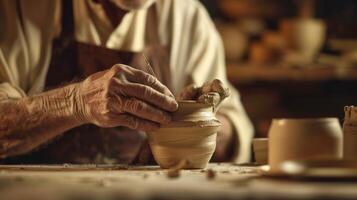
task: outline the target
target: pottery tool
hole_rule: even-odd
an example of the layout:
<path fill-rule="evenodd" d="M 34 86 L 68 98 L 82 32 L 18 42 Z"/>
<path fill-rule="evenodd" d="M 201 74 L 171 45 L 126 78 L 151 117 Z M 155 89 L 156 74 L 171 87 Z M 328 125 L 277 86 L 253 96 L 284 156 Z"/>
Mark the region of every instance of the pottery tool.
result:
<path fill-rule="evenodd" d="M 144 54 L 142 54 L 146 63 L 147 68 L 147 72 L 153 76 L 158 79 L 158 78 L 155 73 L 146 55 Z M 174 95 L 169 95 L 171 96 L 176 99 Z"/>
<path fill-rule="evenodd" d="M 157 78 L 158 78 L 155 73 L 146 55 L 144 54 L 142 54 L 146 63 L 147 69 L 149 73 L 150 74 Z"/>

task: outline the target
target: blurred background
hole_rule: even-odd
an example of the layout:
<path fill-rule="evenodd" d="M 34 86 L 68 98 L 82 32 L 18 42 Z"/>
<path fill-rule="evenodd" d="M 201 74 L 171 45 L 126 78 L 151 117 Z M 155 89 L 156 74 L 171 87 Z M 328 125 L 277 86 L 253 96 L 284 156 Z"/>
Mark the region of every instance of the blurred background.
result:
<path fill-rule="evenodd" d="M 242 101 L 256 129 L 256 137 L 266 137 L 270 123 L 272 118 L 293 117 L 338 117 L 342 122 L 344 115 L 344 106 L 357 104 L 357 1 L 353 0 L 201 0 L 208 10 L 220 33 L 225 47 L 228 77 L 232 84 L 237 87 L 241 94 Z"/>

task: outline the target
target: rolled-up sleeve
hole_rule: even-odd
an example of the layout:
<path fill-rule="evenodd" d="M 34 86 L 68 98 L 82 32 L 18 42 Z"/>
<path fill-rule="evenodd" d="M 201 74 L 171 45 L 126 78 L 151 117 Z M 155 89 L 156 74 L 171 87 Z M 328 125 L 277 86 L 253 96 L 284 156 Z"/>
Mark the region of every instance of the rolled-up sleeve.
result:
<path fill-rule="evenodd" d="M 0 83 L 0 101 L 6 99 L 19 99 L 26 96 L 26 94 L 19 88 L 15 86 L 12 86 L 10 83 L 6 82 L 2 82 L 4 83 Z"/>

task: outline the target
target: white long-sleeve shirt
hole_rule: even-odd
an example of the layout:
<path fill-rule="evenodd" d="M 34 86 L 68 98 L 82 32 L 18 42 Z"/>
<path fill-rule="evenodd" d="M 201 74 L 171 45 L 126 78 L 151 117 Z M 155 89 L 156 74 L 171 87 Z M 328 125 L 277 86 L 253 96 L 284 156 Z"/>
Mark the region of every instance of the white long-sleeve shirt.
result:
<path fill-rule="evenodd" d="M 230 87 L 232 94 L 229 98 L 225 100 L 220 108 L 219 113 L 228 117 L 232 123 L 238 139 L 235 162 L 247 162 L 250 158 L 250 147 L 253 134 L 253 128 L 241 104 L 238 93 L 229 83 L 226 76 L 224 53 L 221 40 L 204 7 L 196 0 L 156 0 L 158 13 L 159 25 L 159 34 L 161 42 L 169 47 L 171 72 L 174 93 L 178 93 L 185 85 L 192 83 L 199 85 L 216 78 L 221 80 Z M 52 40 L 60 34 L 61 4 L 60 0 L 22 0 L 18 1 L 10 0 L 0 0 L 0 99 L 7 98 L 18 98 L 42 92 L 44 88 L 45 80 L 51 57 Z M 145 27 L 147 9 L 155 0 L 150 0 L 142 9 L 130 12 L 125 15 L 122 21 L 117 27 L 113 27 L 100 4 L 96 4 L 90 0 L 73 0 L 74 4 L 75 30 L 76 40 L 118 50 L 142 51 L 145 46 Z"/>

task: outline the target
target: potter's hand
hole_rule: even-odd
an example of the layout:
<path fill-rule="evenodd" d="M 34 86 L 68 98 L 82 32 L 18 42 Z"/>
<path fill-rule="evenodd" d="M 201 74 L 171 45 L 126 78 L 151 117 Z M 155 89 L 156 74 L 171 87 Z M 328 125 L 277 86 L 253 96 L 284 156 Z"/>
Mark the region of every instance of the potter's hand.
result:
<path fill-rule="evenodd" d="M 93 74 L 85 80 L 77 85 L 76 94 L 76 115 L 79 120 L 95 124 L 102 127 L 106 127 L 125 126 L 134 129 L 148 131 L 159 127 L 159 124 L 168 123 L 171 119 L 169 112 L 175 111 L 178 105 L 169 89 L 162 84 L 154 77 L 144 72 L 125 65 L 114 65 L 111 69 Z"/>
<path fill-rule="evenodd" d="M 183 90 L 180 94 L 179 99 L 182 100 L 197 100 L 198 102 L 207 103 L 212 103 L 217 107 L 224 99 L 230 95 L 230 93 L 229 88 L 223 86 L 223 84 L 220 80 L 216 79 L 211 82 L 205 83 L 202 87 L 198 87 L 193 84 L 190 85 L 183 89 Z"/>

